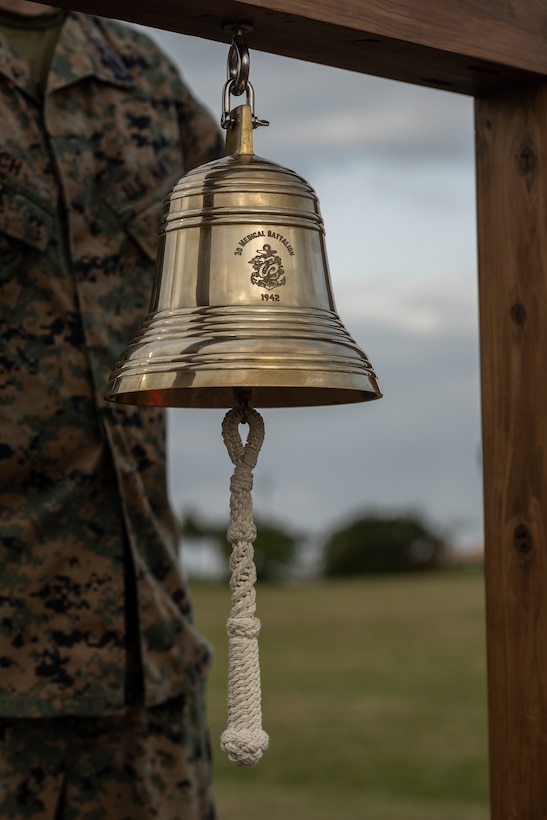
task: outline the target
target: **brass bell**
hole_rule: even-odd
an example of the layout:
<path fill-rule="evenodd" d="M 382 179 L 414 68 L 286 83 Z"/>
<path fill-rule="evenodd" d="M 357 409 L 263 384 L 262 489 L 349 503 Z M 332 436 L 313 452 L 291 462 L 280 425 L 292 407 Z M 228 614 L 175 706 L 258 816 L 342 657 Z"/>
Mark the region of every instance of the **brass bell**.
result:
<path fill-rule="evenodd" d="M 149 313 L 141 329 L 114 367 L 106 398 L 113 401 L 141 405 L 219 408 L 236 406 L 244 396 L 255 407 L 330 405 L 375 399 L 382 396 L 371 364 L 340 321 L 334 305 L 318 198 L 308 183 L 299 175 L 253 154 L 253 107 L 247 103 L 230 112 L 225 157 L 192 170 L 180 179 L 167 200 L 160 230 L 159 251 Z"/>

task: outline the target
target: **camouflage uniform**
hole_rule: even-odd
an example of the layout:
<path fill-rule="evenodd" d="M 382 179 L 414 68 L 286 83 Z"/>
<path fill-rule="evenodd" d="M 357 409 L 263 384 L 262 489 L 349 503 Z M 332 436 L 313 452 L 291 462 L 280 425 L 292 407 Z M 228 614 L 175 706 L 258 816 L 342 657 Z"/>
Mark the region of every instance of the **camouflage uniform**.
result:
<path fill-rule="evenodd" d="M 219 133 L 211 117 L 192 97 L 165 56 L 143 35 L 116 23 L 69 12 L 56 47 L 44 96 L 30 77 L 26 62 L 0 37 L 0 483 L 0 717 L 56 719 L 64 716 L 125 719 L 128 631 L 135 634 L 130 666 L 142 676 L 142 700 L 147 709 L 169 702 L 190 702 L 200 693 L 210 650 L 192 624 L 188 593 L 177 565 L 177 528 L 166 497 L 163 410 L 116 407 L 102 399 L 111 367 L 138 327 L 148 307 L 162 201 L 183 171 L 219 155 Z M 128 619 L 126 601 L 136 600 Z"/>

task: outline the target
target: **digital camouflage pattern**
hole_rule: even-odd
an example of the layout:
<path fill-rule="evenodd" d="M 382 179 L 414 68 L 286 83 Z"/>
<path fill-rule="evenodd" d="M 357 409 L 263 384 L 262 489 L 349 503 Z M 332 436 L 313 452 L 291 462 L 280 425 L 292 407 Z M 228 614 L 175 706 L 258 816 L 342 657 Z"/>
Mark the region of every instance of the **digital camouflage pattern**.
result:
<path fill-rule="evenodd" d="M 163 410 L 117 406 L 103 400 L 110 369 L 139 326 L 148 308 L 162 202 L 183 171 L 220 155 L 219 132 L 210 115 L 194 100 L 171 64 L 147 37 L 122 25 L 69 12 L 55 51 L 44 98 L 31 78 L 26 63 L 0 38 L 0 525 L 0 715 L 17 717 L 96 716 L 119 712 L 124 706 L 126 635 L 124 619 L 124 541 L 129 543 L 134 567 L 146 706 L 153 706 L 199 687 L 210 649 L 193 626 L 187 590 L 177 565 L 177 526 L 166 499 Z"/>
<path fill-rule="evenodd" d="M 105 820 L 149 820 L 154 817 L 163 820 L 212 820 L 216 815 L 205 785 L 209 780 L 210 756 L 206 734 L 197 732 L 197 727 L 203 726 L 199 704 L 180 697 L 152 709 L 135 708 L 120 716 L 32 720 L 32 731 L 28 732 L 27 721 L 6 719 L 0 722 L 0 745 L 8 751 L 0 757 L 0 816 L 12 820 Z"/>

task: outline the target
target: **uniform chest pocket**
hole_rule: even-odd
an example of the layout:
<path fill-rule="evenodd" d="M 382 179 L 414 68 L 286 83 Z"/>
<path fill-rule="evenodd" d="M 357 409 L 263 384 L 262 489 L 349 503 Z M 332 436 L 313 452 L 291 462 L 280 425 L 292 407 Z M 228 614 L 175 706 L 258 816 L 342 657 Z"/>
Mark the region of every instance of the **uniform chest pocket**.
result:
<path fill-rule="evenodd" d="M 47 206 L 8 184 L 0 182 L 0 253 L 2 257 L 2 268 L 6 260 L 6 254 L 17 249 L 14 240 L 40 252 L 44 252 L 50 240 L 53 228 L 54 216 Z M 19 245 L 18 252 L 22 250 Z"/>
<path fill-rule="evenodd" d="M 114 216 L 150 260 L 155 259 L 157 249 L 159 229 L 165 201 L 169 195 L 173 187 L 182 174 L 182 169 L 177 167 L 170 156 L 170 162 L 157 163 L 159 167 L 141 168 L 131 175 L 119 180 L 110 180 L 109 184 L 104 186 L 101 194 L 103 201 Z M 162 168 L 162 174 L 157 170 Z"/>

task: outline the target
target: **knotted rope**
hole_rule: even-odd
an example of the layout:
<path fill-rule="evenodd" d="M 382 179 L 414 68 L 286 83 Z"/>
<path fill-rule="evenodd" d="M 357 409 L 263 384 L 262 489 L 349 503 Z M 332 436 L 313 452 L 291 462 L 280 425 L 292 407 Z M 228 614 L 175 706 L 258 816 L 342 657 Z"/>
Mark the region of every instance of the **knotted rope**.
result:
<path fill-rule="evenodd" d="M 228 677 L 228 725 L 221 738 L 221 747 L 233 763 L 243 766 L 255 765 L 268 747 L 269 737 L 262 728 L 260 675 L 258 645 L 260 622 L 255 616 L 255 593 L 256 571 L 253 544 L 256 537 L 256 528 L 253 521 L 251 492 L 253 483 L 252 471 L 256 464 L 264 436 L 264 423 L 259 413 L 252 408 L 239 406 L 229 411 L 223 420 L 222 429 L 223 440 L 235 469 L 230 482 L 230 523 L 226 537 L 232 545 L 230 564 L 231 612 L 226 626 L 229 639 Z M 246 423 L 249 427 L 247 440 L 244 446 L 237 425 Z"/>

